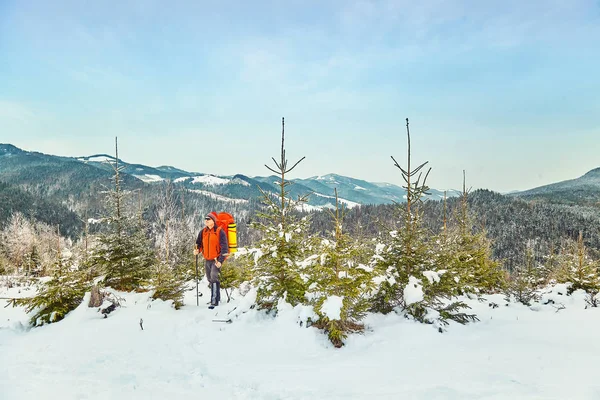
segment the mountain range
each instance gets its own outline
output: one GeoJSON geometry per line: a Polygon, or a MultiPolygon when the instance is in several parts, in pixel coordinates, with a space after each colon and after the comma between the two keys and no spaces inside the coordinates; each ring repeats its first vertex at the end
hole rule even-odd
{"type": "MultiPolygon", "coordinates": [[[[47,194],[59,193],[65,190],[69,192],[75,187],[109,184],[108,178],[112,176],[115,157],[105,154],[77,157],[66,157],[26,151],[9,144],[0,144],[0,180],[10,183],[36,189],[41,184],[50,185],[43,191],[47,194]],[[50,182],[48,176],[53,177],[50,182]]],[[[280,178],[276,176],[252,177],[241,174],[230,176],[219,176],[208,173],[190,172],[171,166],[154,167],[138,164],[132,164],[119,159],[118,162],[122,169],[122,175],[128,185],[135,188],[169,180],[175,184],[200,193],[211,194],[221,199],[235,201],[261,197],[260,187],[264,191],[277,192],[280,178]]],[[[294,184],[290,186],[290,195],[294,197],[309,194],[308,204],[316,208],[335,207],[335,188],[341,202],[350,208],[362,204],[385,204],[404,201],[405,189],[390,183],[374,183],[335,174],[328,174],[304,179],[290,179],[294,184]]],[[[444,191],[431,188],[429,198],[437,200],[444,198],[444,191]]],[[[449,197],[457,196],[459,192],[455,190],[448,190],[445,194],[449,197]]]]}
{"type": "Polygon", "coordinates": [[[543,186],[520,192],[512,193],[509,196],[516,196],[528,200],[539,200],[557,203],[575,205],[600,205],[600,168],[595,168],[578,178],[559,182],[543,186]]]}
{"type": "MultiPolygon", "coordinates": [[[[89,209],[98,193],[111,185],[113,156],[104,154],[76,157],[58,156],[23,150],[11,144],[0,144],[0,181],[13,185],[46,199],[53,199],[73,210],[73,204],[87,198],[89,209]]],[[[119,164],[122,169],[121,177],[129,190],[150,189],[159,182],[170,181],[192,193],[219,201],[241,203],[254,199],[258,201],[262,196],[261,190],[273,193],[279,192],[278,182],[280,178],[276,176],[248,176],[240,173],[232,176],[220,176],[204,172],[190,172],[171,166],[154,167],[129,163],[119,159],[119,164]]],[[[331,173],[326,175],[292,179],[293,185],[289,186],[290,196],[294,198],[309,194],[308,206],[320,209],[335,206],[335,189],[339,198],[348,208],[367,204],[378,205],[404,201],[406,191],[402,187],[389,183],[371,182],[331,173]]],[[[507,196],[528,200],[564,204],[595,205],[600,202],[600,167],[578,178],[519,192],[510,192],[507,196]]],[[[440,190],[431,188],[428,200],[441,200],[445,195],[452,198],[461,194],[456,190],[440,190]]]]}

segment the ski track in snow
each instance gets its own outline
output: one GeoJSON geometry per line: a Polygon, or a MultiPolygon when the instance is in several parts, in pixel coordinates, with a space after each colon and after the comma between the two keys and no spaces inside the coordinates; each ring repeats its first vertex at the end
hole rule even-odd
{"type": "MultiPolygon", "coordinates": [[[[150,301],[147,293],[125,293],[123,306],[104,319],[96,310],[86,307],[87,299],[61,322],[34,329],[21,328],[28,319],[22,309],[4,308],[6,300],[0,300],[0,398],[4,400],[39,399],[134,399],[199,398],[205,395],[226,399],[503,399],[599,399],[600,389],[596,374],[600,349],[597,334],[600,323],[600,309],[583,310],[583,298],[556,296],[567,308],[558,312],[550,305],[537,305],[535,311],[514,303],[507,306],[501,295],[490,296],[487,302],[468,301],[482,321],[466,326],[453,324],[441,335],[432,326],[415,323],[395,314],[367,316],[367,333],[348,337],[345,348],[334,350],[323,333],[313,328],[300,327],[297,322],[302,311],[289,307],[281,310],[276,319],[248,308],[254,299],[251,292],[245,297],[234,291],[234,301],[209,311],[205,304],[209,294],[206,283],[201,283],[200,307],[196,307],[195,286],[186,293],[185,306],[177,312],[163,301],[150,301]],[[234,320],[232,324],[211,321],[230,317],[234,320]],[[488,306],[490,300],[500,305],[495,310],[488,306]],[[144,330],[138,325],[142,317],[144,330]]],[[[15,289],[1,289],[0,297],[15,296],[15,289]]]]}

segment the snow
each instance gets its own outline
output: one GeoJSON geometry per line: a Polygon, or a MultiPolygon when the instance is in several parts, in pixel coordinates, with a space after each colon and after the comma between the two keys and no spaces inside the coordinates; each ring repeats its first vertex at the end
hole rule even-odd
{"type": "Polygon", "coordinates": [[[328,297],[324,302],[320,310],[325,316],[331,320],[340,320],[341,310],[343,306],[343,297],[333,295],[328,297]]]}
{"type": "MultiPolygon", "coordinates": [[[[543,301],[532,307],[506,302],[503,295],[492,295],[484,302],[465,299],[481,321],[464,326],[452,323],[443,335],[431,326],[414,322],[398,314],[369,314],[366,319],[367,330],[363,335],[351,334],[342,349],[335,349],[323,333],[305,323],[313,314],[309,307],[279,303],[277,319],[251,308],[256,295],[255,289],[244,295],[234,290],[232,302],[208,311],[205,305],[209,292],[206,282],[201,282],[200,308],[196,306],[195,283],[186,293],[185,306],[176,312],[168,302],[150,301],[148,293],[120,293],[124,304],[105,319],[94,309],[84,303],[60,322],[35,329],[25,329],[27,317],[21,308],[4,307],[7,301],[0,299],[0,396],[1,400],[70,399],[195,399],[208,397],[226,399],[370,399],[458,400],[467,399],[502,400],[506,399],[591,400],[600,398],[597,370],[600,342],[596,339],[600,328],[600,308],[586,309],[581,291],[566,297],[566,288],[558,286],[544,294],[543,301]],[[211,321],[226,318],[234,320],[231,324],[211,321]],[[555,299],[555,304],[542,304],[549,299],[555,299]]],[[[32,293],[24,288],[0,288],[0,297],[23,296],[32,293]]]]}
{"type": "Polygon", "coordinates": [[[237,199],[231,198],[217,194],[214,193],[209,191],[199,190],[197,190],[193,189],[195,190],[190,190],[191,192],[198,193],[217,200],[232,203],[246,203],[249,201],[245,199],[237,199]]]}
{"type": "Polygon", "coordinates": [[[102,156],[82,157],[76,158],[79,160],[85,162],[113,162],[114,160],[115,159],[108,156],[102,155],[102,156]]]}
{"type": "Polygon", "coordinates": [[[308,212],[319,211],[323,209],[323,207],[321,206],[315,206],[309,205],[305,203],[302,203],[295,206],[296,210],[303,212],[308,212]]]}
{"type": "MultiPolygon", "coordinates": [[[[352,208],[358,206],[360,206],[360,204],[358,203],[343,199],[338,197],[338,201],[346,204],[347,208],[352,208]]],[[[324,195],[319,193],[313,192],[312,195],[315,195],[321,197],[330,198],[335,200],[335,197],[333,196],[324,195]]],[[[336,206],[332,205],[333,208],[336,208],[334,207],[336,206]]]]}
{"type": "Polygon", "coordinates": [[[147,183],[157,182],[165,180],[163,178],[157,175],[149,174],[145,174],[143,175],[132,175],[135,177],[147,183]]]}
{"type": "Polygon", "coordinates": [[[211,175],[205,175],[201,176],[198,176],[194,177],[192,183],[200,183],[209,186],[219,185],[223,185],[227,184],[231,181],[229,180],[218,177],[211,175]]]}
{"type": "Polygon", "coordinates": [[[340,198],[338,198],[339,201],[346,204],[347,208],[351,209],[352,208],[359,206],[360,206],[360,203],[352,202],[352,201],[340,198]]]}
{"type": "Polygon", "coordinates": [[[327,183],[339,185],[339,182],[337,182],[335,176],[331,174],[327,174],[329,175],[322,176],[318,176],[310,178],[308,179],[325,180],[329,182],[327,183]]]}
{"type": "Polygon", "coordinates": [[[412,276],[411,276],[407,285],[404,289],[404,299],[407,305],[413,304],[423,300],[424,296],[422,285],[420,280],[412,276]]]}
{"type": "Polygon", "coordinates": [[[189,177],[179,177],[181,178],[177,178],[173,181],[176,183],[183,182],[189,179],[192,179],[189,177]]]}
{"type": "Polygon", "coordinates": [[[233,178],[235,179],[231,180],[231,183],[238,184],[244,186],[250,186],[252,185],[248,182],[240,178],[233,178]]]}
{"type": "Polygon", "coordinates": [[[423,274],[428,280],[431,283],[440,281],[440,272],[430,271],[424,271],[423,274]]]}

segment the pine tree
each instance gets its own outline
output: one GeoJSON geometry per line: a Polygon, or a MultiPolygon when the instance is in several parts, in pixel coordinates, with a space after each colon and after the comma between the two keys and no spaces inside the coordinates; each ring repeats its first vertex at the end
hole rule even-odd
{"type": "Polygon", "coordinates": [[[365,328],[361,322],[370,306],[369,294],[374,288],[372,272],[372,268],[359,264],[359,260],[364,257],[364,249],[343,231],[344,208],[340,206],[336,188],[335,192],[336,202],[335,214],[329,210],[334,226],[333,241],[323,240],[321,246],[320,256],[310,268],[309,288],[313,306],[319,318],[313,325],[326,331],[331,342],[337,347],[341,347],[349,332],[360,332],[365,328]],[[323,311],[324,304],[334,298],[341,303],[339,316],[332,317],[323,311]]]}
{"type": "Polygon", "coordinates": [[[407,169],[403,169],[393,157],[394,164],[401,172],[405,183],[406,203],[398,205],[401,229],[391,232],[389,242],[381,255],[382,259],[377,265],[385,278],[375,299],[375,311],[389,312],[398,306],[418,321],[426,323],[438,322],[445,325],[449,319],[462,323],[477,320],[475,316],[461,312],[468,305],[458,301],[451,302],[456,292],[455,280],[442,278],[447,270],[439,267],[435,244],[423,225],[422,212],[423,197],[427,194],[428,188],[426,182],[430,168],[421,181],[422,170],[428,162],[423,163],[413,170],[411,166],[411,154],[409,122],[407,118],[406,122],[408,142],[407,169]]]}
{"type": "Polygon", "coordinates": [[[34,244],[31,248],[31,250],[27,258],[27,275],[40,276],[42,272],[40,255],[36,245],[34,244]]]}
{"type": "Polygon", "coordinates": [[[304,258],[304,243],[307,237],[308,225],[308,218],[297,218],[292,211],[298,206],[306,203],[307,197],[301,197],[295,201],[288,197],[289,193],[288,188],[293,182],[286,180],[286,175],[294,169],[306,157],[302,158],[289,168],[285,150],[285,124],[282,118],[281,158],[279,162],[273,158],[276,169],[266,166],[271,171],[279,175],[280,179],[278,183],[280,191],[276,197],[266,191],[261,190],[266,211],[259,213],[259,221],[253,224],[254,228],[260,230],[263,236],[258,245],[258,250],[248,256],[252,259],[254,277],[258,288],[257,293],[257,304],[260,309],[276,310],[278,301],[285,298],[287,302],[294,306],[304,301],[306,285],[302,275],[302,262],[304,258]]]}
{"type": "Polygon", "coordinates": [[[103,272],[105,276],[103,284],[118,290],[131,291],[140,289],[149,279],[152,266],[156,263],[152,245],[146,236],[144,223],[140,211],[137,217],[129,214],[125,206],[125,199],[128,193],[122,189],[120,174],[123,167],[119,166],[117,139],[115,138],[116,157],[112,165],[114,172],[114,189],[108,192],[107,202],[112,214],[103,220],[108,223],[109,232],[99,235],[99,247],[93,254],[90,260],[91,265],[103,272]]]}
{"type": "Polygon", "coordinates": [[[57,258],[55,263],[51,266],[52,272],[51,279],[43,284],[40,290],[34,297],[17,299],[12,302],[13,306],[24,306],[27,313],[36,311],[29,321],[32,326],[40,326],[62,320],[68,313],[78,307],[81,303],[86,292],[91,288],[91,283],[85,270],[80,270],[74,266],[71,259],[62,255],[59,247],[57,253],[57,258]]]}
{"type": "Polygon", "coordinates": [[[180,276],[176,274],[172,267],[164,261],[160,261],[154,266],[152,274],[152,285],[154,289],[154,292],[152,296],[153,299],[172,300],[176,310],[183,306],[183,299],[186,289],[184,285],[185,283],[180,276]]]}
{"type": "Polygon", "coordinates": [[[558,265],[555,276],[558,283],[571,283],[567,294],[570,294],[576,290],[580,289],[585,291],[588,295],[588,303],[595,307],[599,306],[597,296],[600,290],[600,263],[589,256],[588,251],[583,241],[583,236],[581,230],[577,242],[570,241],[566,244],[558,258],[558,265]]]}
{"type": "Polygon", "coordinates": [[[545,283],[545,279],[543,267],[536,261],[532,244],[528,243],[526,252],[524,262],[511,271],[507,285],[506,293],[508,298],[512,298],[516,301],[528,306],[540,296],[539,291],[540,287],[545,283]]]}
{"type": "Polygon", "coordinates": [[[463,170],[463,189],[460,200],[460,207],[456,217],[456,226],[450,229],[446,229],[446,224],[438,238],[440,258],[438,262],[441,266],[447,266],[448,271],[443,275],[441,279],[452,279],[455,283],[456,295],[492,293],[501,290],[505,287],[505,273],[498,262],[492,259],[491,242],[487,237],[485,231],[474,233],[472,220],[468,206],[468,196],[469,192],[466,188],[466,183],[463,170]]]}
{"type": "Polygon", "coordinates": [[[555,246],[555,244],[551,242],[549,245],[549,253],[543,258],[545,259],[544,268],[545,274],[548,278],[548,283],[555,279],[555,275],[558,269],[558,264],[559,258],[555,246]]]}
{"type": "Polygon", "coordinates": [[[240,288],[243,283],[252,281],[253,277],[251,268],[249,268],[248,263],[244,261],[244,257],[238,253],[235,253],[228,258],[221,268],[220,277],[220,287],[226,292],[228,299],[230,302],[232,290],[240,288]]]}

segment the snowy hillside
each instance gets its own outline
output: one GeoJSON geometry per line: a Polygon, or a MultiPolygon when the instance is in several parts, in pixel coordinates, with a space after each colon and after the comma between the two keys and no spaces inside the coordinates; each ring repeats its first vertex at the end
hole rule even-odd
{"type": "MultiPolygon", "coordinates": [[[[34,329],[24,328],[28,318],[20,308],[5,307],[7,300],[0,300],[0,396],[3,400],[72,399],[200,399],[205,397],[224,399],[522,399],[600,399],[600,385],[596,376],[600,349],[597,334],[600,324],[600,309],[585,309],[584,294],[578,292],[566,297],[564,285],[548,289],[540,302],[530,307],[506,302],[501,295],[490,296],[486,301],[467,300],[481,321],[467,326],[453,324],[441,335],[431,326],[410,321],[394,313],[388,315],[370,314],[366,320],[368,328],[366,334],[350,336],[345,347],[336,350],[321,332],[304,324],[311,310],[282,306],[276,319],[250,308],[256,292],[250,291],[244,296],[235,291],[232,302],[209,311],[205,304],[208,294],[206,283],[201,283],[200,307],[196,307],[195,288],[191,283],[182,309],[177,311],[163,301],[149,301],[149,293],[119,293],[123,305],[105,319],[96,309],[87,307],[88,294],[83,304],[58,323],[34,329]],[[229,319],[232,323],[214,322],[229,319]]],[[[1,298],[32,295],[31,289],[2,287],[0,293],[1,298]]]]}

